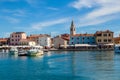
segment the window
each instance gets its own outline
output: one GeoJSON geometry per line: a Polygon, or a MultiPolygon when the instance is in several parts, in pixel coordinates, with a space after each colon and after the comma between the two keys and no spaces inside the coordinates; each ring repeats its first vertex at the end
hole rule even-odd
{"type": "Polygon", "coordinates": [[[103,36],[101,34],[97,34],[97,36],[103,36]]]}
{"type": "Polygon", "coordinates": [[[109,35],[110,36],[111,36],[110,32],[109,35]]]}
{"type": "Polygon", "coordinates": [[[103,36],[107,36],[107,34],[103,34],[103,36]]]}
{"type": "Polygon", "coordinates": [[[84,40],[84,36],[82,39],[84,40]]]}
{"type": "Polygon", "coordinates": [[[101,42],[101,39],[98,39],[98,42],[101,42]]]}
{"type": "Polygon", "coordinates": [[[112,42],[112,40],[110,39],[108,39],[108,42],[112,42]]]}
{"type": "Polygon", "coordinates": [[[72,43],[73,45],[73,42],[72,43]]]}
{"type": "Polygon", "coordinates": [[[74,39],[72,36],[72,41],[74,39]]]}
{"type": "Polygon", "coordinates": [[[107,42],[107,39],[104,39],[104,42],[107,42]]]}

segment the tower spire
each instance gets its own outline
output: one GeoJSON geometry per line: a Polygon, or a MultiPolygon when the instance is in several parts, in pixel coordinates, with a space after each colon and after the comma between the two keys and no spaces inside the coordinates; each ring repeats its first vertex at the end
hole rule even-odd
{"type": "Polygon", "coordinates": [[[72,19],[70,30],[70,35],[75,35],[76,33],[74,22],[72,19]]]}

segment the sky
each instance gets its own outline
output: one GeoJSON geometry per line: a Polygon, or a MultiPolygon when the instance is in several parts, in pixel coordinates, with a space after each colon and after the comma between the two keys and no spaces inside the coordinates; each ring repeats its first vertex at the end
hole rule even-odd
{"type": "Polygon", "coordinates": [[[0,0],[0,37],[7,37],[13,32],[26,32],[28,35],[33,34],[50,34],[53,36],[55,36],[59,34],[67,33],[71,32],[69,30],[71,23],[72,19],[73,20],[76,28],[76,32],[79,33],[95,33],[96,31],[103,30],[109,30],[114,31],[114,36],[118,36],[120,33],[120,0],[0,0]]]}

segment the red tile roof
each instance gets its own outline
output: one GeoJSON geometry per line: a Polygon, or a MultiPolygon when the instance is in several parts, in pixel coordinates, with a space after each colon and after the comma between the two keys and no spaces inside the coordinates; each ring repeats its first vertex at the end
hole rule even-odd
{"type": "Polygon", "coordinates": [[[89,34],[85,33],[87,34],[76,34],[72,36],[94,36],[94,34],[89,34]]]}
{"type": "Polygon", "coordinates": [[[104,30],[106,31],[96,31],[95,35],[96,34],[107,33],[109,33],[107,32],[113,33],[113,32],[109,30],[104,30]]]}
{"type": "Polygon", "coordinates": [[[4,42],[8,41],[8,38],[0,38],[0,42],[4,42]]]}

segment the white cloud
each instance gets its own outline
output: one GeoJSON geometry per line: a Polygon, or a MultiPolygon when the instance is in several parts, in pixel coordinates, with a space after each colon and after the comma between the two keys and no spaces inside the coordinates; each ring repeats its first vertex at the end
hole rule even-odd
{"type": "Polygon", "coordinates": [[[7,13],[14,16],[18,16],[22,17],[26,15],[26,11],[22,9],[11,10],[9,9],[4,9],[0,11],[3,12],[5,15],[7,13]]]}
{"type": "Polygon", "coordinates": [[[53,7],[47,7],[47,9],[56,11],[60,9],[53,7]]]}
{"type": "Polygon", "coordinates": [[[50,27],[58,24],[62,24],[68,21],[70,19],[68,18],[64,18],[62,19],[54,20],[50,21],[40,22],[32,24],[31,27],[32,29],[39,30],[45,27],[50,27]]]}
{"type": "Polygon", "coordinates": [[[10,23],[11,23],[15,24],[20,22],[20,20],[16,18],[6,16],[6,17],[3,18],[5,19],[10,23]]]}
{"type": "Polygon", "coordinates": [[[84,26],[92,25],[101,24],[109,21],[113,19],[120,18],[119,13],[120,15],[120,0],[115,0],[117,1],[111,0],[77,0],[73,2],[69,5],[72,7],[78,10],[83,10],[83,8],[92,8],[93,10],[89,12],[80,19],[78,20],[82,23],[78,25],[81,26],[81,25],[84,26]]]}
{"type": "Polygon", "coordinates": [[[86,8],[90,8],[95,4],[94,0],[77,0],[75,1],[71,3],[70,2],[70,6],[71,6],[77,9],[80,9],[85,7],[86,8]]]}
{"type": "Polygon", "coordinates": [[[101,24],[105,23],[109,21],[117,18],[117,16],[110,16],[112,17],[109,16],[107,17],[102,18],[90,19],[79,19],[78,22],[79,20],[78,24],[79,22],[78,27],[80,27],[89,26],[101,24]]]}
{"type": "Polygon", "coordinates": [[[41,3],[41,0],[25,0],[27,3],[33,7],[38,7],[38,4],[41,3]]]}
{"type": "Polygon", "coordinates": [[[36,3],[36,0],[26,0],[27,3],[31,5],[32,4],[36,3]]]}

